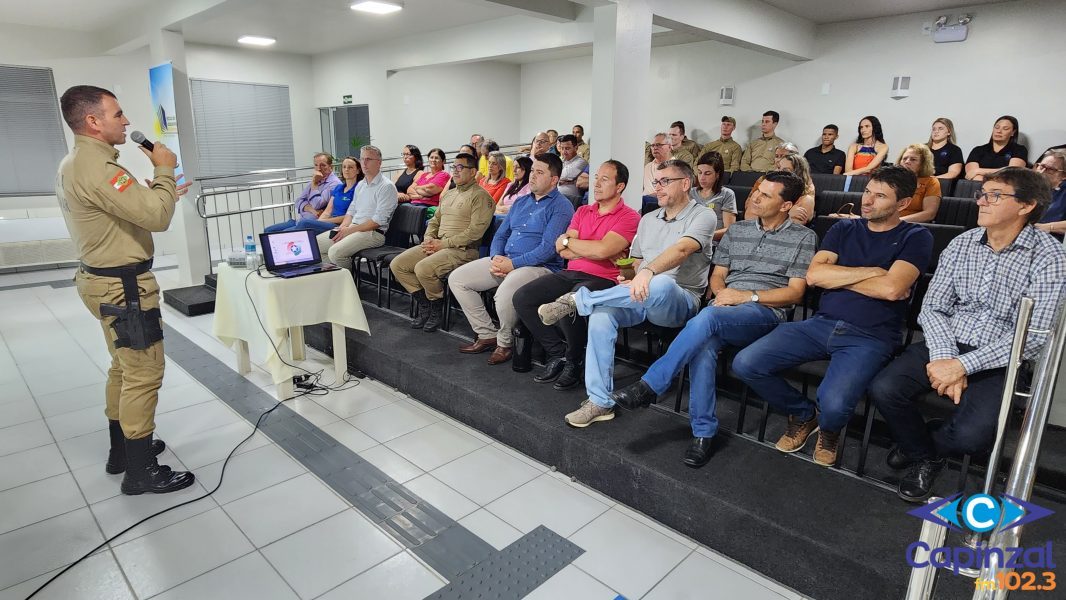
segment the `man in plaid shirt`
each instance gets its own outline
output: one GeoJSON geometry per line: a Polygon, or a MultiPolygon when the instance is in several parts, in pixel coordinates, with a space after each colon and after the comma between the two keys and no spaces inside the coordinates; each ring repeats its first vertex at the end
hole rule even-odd
{"type": "Polygon", "coordinates": [[[976,200],[979,207],[978,227],[956,237],[943,252],[918,318],[926,340],[911,345],[873,380],[868,392],[885,419],[898,445],[887,457],[890,468],[911,468],[900,481],[898,495],[909,502],[926,502],[947,456],[985,451],[993,444],[1020,299],[1025,295],[1034,299],[1035,305],[1023,358],[1033,359],[1048,337],[1036,331],[1050,329],[1066,289],[1066,251],[1061,243],[1034,227],[1050,203],[1051,192],[1046,180],[1037,173],[1010,166],[987,176],[976,200]],[[930,389],[957,405],[949,419],[933,431],[929,430],[914,401],[930,389]]]}

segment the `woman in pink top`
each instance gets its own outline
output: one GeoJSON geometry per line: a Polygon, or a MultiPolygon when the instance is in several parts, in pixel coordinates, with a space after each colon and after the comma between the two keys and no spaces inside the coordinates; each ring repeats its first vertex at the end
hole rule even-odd
{"type": "Polygon", "coordinates": [[[429,169],[421,173],[407,192],[412,204],[437,207],[439,203],[441,192],[447,188],[451,176],[443,169],[446,158],[444,152],[438,148],[434,148],[428,153],[429,169]]]}
{"type": "Polygon", "coordinates": [[[530,193],[529,177],[532,164],[532,159],[526,156],[521,156],[514,160],[514,171],[515,179],[506,190],[496,206],[495,214],[500,215],[505,215],[518,197],[526,195],[530,193]]]}
{"type": "Polygon", "coordinates": [[[507,165],[506,158],[503,154],[497,150],[491,151],[488,155],[488,176],[480,181],[479,185],[489,193],[492,197],[494,202],[499,202],[508,186],[511,182],[506,176],[506,171],[507,165]]]}

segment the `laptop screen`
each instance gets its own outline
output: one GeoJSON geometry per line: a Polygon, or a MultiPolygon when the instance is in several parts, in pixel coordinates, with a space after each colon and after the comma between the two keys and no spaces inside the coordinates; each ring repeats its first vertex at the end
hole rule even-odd
{"type": "Polygon", "coordinates": [[[268,270],[272,270],[280,268],[289,268],[320,263],[320,254],[314,232],[310,230],[297,230],[293,231],[260,234],[260,240],[264,255],[264,259],[268,270]]]}

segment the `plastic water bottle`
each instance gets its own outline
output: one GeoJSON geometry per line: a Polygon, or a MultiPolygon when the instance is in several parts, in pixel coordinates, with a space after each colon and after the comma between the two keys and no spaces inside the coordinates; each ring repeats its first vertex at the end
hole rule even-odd
{"type": "Polygon", "coordinates": [[[245,254],[246,268],[250,269],[254,269],[258,267],[258,259],[255,241],[253,235],[246,235],[244,246],[245,254]]]}

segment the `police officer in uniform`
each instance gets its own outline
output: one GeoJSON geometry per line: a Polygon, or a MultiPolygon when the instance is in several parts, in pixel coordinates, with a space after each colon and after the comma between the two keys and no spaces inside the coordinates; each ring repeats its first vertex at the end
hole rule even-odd
{"type": "Polygon", "coordinates": [[[176,155],[159,142],[150,153],[142,148],[154,166],[154,177],[145,188],[118,161],[117,145],[126,142],[125,130],[129,123],[113,93],[93,86],[76,86],[66,90],[60,101],[63,117],[75,135],[74,148],[61,162],[55,186],[60,208],[82,263],[74,279],[79,295],[91,313],[100,321],[112,360],[105,391],[111,444],[106,471],[112,474],[126,472],[120,488],[123,494],[168,493],[192,485],[195,475],[158,464],[156,457],[165,447],[162,441],[153,439],[155,409],[164,372],[164,358],[158,284],[150,270],[154,251],[152,232],[166,231],[174,214],[177,198],[188,185],[175,186],[176,155]]]}

